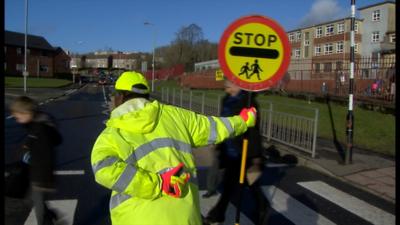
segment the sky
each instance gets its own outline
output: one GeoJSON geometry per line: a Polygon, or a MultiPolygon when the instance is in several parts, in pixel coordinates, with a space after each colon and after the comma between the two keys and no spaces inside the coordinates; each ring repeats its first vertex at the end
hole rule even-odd
{"type": "MultiPolygon", "coordinates": [[[[44,37],[53,46],[58,46],[75,53],[86,53],[110,48],[116,51],[135,52],[152,52],[153,47],[165,46],[170,44],[175,38],[177,33],[180,29],[193,23],[202,28],[204,38],[211,42],[218,43],[223,32],[231,23],[242,16],[253,15],[263,15],[276,21],[287,31],[318,23],[350,16],[351,0],[160,0],[156,1],[152,0],[28,0],[28,33],[44,37]],[[147,21],[151,25],[144,25],[147,21]]],[[[25,0],[5,0],[5,30],[25,33],[25,0]]],[[[385,0],[356,0],[356,8],[378,3],[385,0]]]]}

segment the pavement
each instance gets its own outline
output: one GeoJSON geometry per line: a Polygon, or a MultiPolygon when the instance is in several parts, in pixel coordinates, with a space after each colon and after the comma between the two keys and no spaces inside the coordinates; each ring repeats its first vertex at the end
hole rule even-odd
{"type": "Polygon", "coordinates": [[[303,152],[299,150],[277,143],[265,143],[267,148],[273,145],[279,152],[280,156],[287,154],[296,156],[298,160],[298,164],[318,171],[327,175],[343,181],[351,185],[371,193],[390,202],[395,203],[396,197],[395,191],[396,187],[396,166],[395,157],[391,157],[374,153],[370,151],[358,149],[353,146],[352,162],[347,164],[344,163],[344,161],[338,152],[336,146],[332,140],[328,140],[318,139],[316,146],[316,155],[313,159],[310,153],[303,152]]]}
{"type": "MultiPolygon", "coordinates": [[[[328,140],[318,139],[316,147],[316,156],[312,159],[311,154],[277,143],[264,143],[267,149],[273,145],[281,156],[288,154],[296,156],[298,164],[321,172],[329,176],[339,179],[347,183],[376,195],[388,201],[395,203],[396,198],[395,194],[396,178],[395,170],[396,163],[394,157],[389,157],[353,147],[352,162],[344,165],[343,160],[338,152],[337,147],[332,140],[328,140]]],[[[45,103],[70,94],[83,87],[85,85],[73,84],[69,86],[61,88],[36,88],[28,89],[27,94],[20,88],[5,88],[5,100],[6,106],[12,98],[20,95],[27,95],[44,104],[45,103]]],[[[199,150],[194,152],[197,161],[197,165],[206,166],[210,166],[208,158],[212,157],[202,154],[196,154],[196,152],[208,152],[199,150]]]]}

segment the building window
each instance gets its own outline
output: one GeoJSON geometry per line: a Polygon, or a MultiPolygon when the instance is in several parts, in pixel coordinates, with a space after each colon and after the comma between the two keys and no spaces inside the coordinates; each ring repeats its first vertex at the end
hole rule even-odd
{"type": "Polygon", "coordinates": [[[294,35],[295,34],[291,33],[289,35],[289,41],[292,42],[294,41],[294,35]]]}
{"type": "Polygon", "coordinates": [[[295,49],[295,55],[294,53],[295,58],[300,58],[300,53],[301,55],[300,50],[301,49],[295,49]]]}
{"type": "Polygon", "coordinates": [[[330,62],[326,63],[324,63],[324,72],[332,72],[332,63],[330,62]]]}
{"type": "Polygon", "coordinates": [[[344,33],[344,23],[341,23],[337,24],[337,33],[340,34],[344,33]]]}
{"type": "Polygon", "coordinates": [[[359,23],[355,22],[354,27],[354,32],[357,33],[358,33],[358,24],[359,23]]]}
{"type": "Polygon", "coordinates": [[[372,12],[372,21],[379,21],[380,19],[380,10],[376,10],[372,12]]]}
{"type": "Polygon", "coordinates": [[[335,34],[334,33],[334,25],[330,24],[332,25],[327,25],[326,28],[325,35],[328,36],[335,34]]]}
{"type": "Polygon", "coordinates": [[[296,33],[296,40],[299,41],[301,40],[301,32],[299,31],[297,32],[296,33]]]}
{"type": "Polygon", "coordinates": [[[317,27],[316,30],[316,38],[320,38],[322,35],[322,27],[317,27]]]}
{"type": "Polygon", "coordinates": [[[342,41],[341,42],[337,42],[336,45],[336,52],[339,53],[343,53],[344,45],[342,41]]]}
{"type": "Polygon", "coordinates": [[[309,32],[305,32],[305,40],[309,40],[309,38],[310,40],[309,35],[310,37],[309,32]]]}
{"type": "Polygon", "coordinates": [[[355,44],[354,47],[354,52],[357,53],[359,52],[359,44],[355,44]]]}
{"type": "Polygon", "coordinates": [[[18,71],[22,71],[21,72],[24,70],[24,64],[17,64],[16,66],[16,70],[18,71]]]}
{"type": "Polygon", "coordinates": [[[325,55],[330,54],[332,54],[333,50],[333,44],[331,43],[327,44],[325,44],[324,49],[324,53],[325,55]]]}
{"type": "Polygon", "coordinates": [[[395,42],[396,36],[395,32],[394,34],[389,35],[389,39],[390,43],[395,43],[396,41],[395,42]]]}
{"type": "Polygon", "coordinates": [[[376,32],[372,32],[371,41],[374,43],[379,41],[379,31],[374,31],[376,32]]]}
{"type": "Polygon", "coordinates": [[[21,48],[17,48],[17,55],[21,55],[22,53],[22,49],[21,48]]]}
{"type": "Polygon", "coordinates": [[[315,63],[315,72],[319,73],[320,71],[320,63],[315,63]]]}
{"type": "Polygon", "coordinates": [[[304,49],[304,56],[306,59],[309,55],[309,46],[305,46],[304,49]]]}
{"type": "Polygon", "coordinates": [[[310,41],[309,40],[305,40],[304,42],[304,46],[309,46],[310,45],[310,41]]]}
{"type": "Polygon", "coordinates": [[[321,46],[319,45],[318,44],[315,48],[315,56],[319,56],[321,53],[321,46]]]}

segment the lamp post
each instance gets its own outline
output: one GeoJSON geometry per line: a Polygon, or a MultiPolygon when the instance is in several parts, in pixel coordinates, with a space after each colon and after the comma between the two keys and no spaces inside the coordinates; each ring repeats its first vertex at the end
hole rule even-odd
{"type": "Polygon", "coordinates": [[[350,65],[349,88],[349,97],[348,112],[346,118],[347,123],[346,124],[346,136],[347,136],[346,140],[347,142],[345,156],[345,164],[347,165],[352,163],[353,144],[354,122],[353,106],[354,78],[354,73],[355,69],[354,66],[355,54],[354,56],[355,50],[354,52],[355,44],[355,31],[354,33],[355,27],[355,0],[351,0],[351,24],[350,47],[350,65]]]}
{"type": "MultiPolygon", "coordinates": [[[[152,56],[153,54],[152,59],[152,78],[151,87],[151,91],[154,92],[154,82],[155,76],[154,78],[155,73],[154,75],[155,59],[155,29],[153,29],[153,51],[152,56]]],[[[144,22],[144,25],[154,26],[154,24],[148,22],[144,22]]]]}
{"type": "Polygon", "coordinates": [[[25,0],[25,35],[24,52],[24,69],[23,73],[24,81],[24,93],[26,93],[27,89],[27,78],[28,74],[27,67],[27,36],[28,18],[28,0],[25,0]]]}

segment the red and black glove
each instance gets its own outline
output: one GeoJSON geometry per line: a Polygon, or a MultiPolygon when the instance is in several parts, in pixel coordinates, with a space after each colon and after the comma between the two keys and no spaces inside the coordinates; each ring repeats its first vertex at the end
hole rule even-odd
{"type": "Polygon", "coordinates": [[[183,172],[182,173],[184,164],[180,163],[178,166],[174,167],[170,170],[162,174],[161,173],[162,183],[162,190],[164,193],[173,197],[179,198],[181,196],[183,187],[185,186],[188,181],[190,177],[190,173],[183,172]]]}
{"type": "Polygon", "coordinates": [[[256,109],[253,107],[249,108],[243,108],[239,114],[245,122],[248,128],[249,127],[254,127],[256,122],[256,109]]]}

